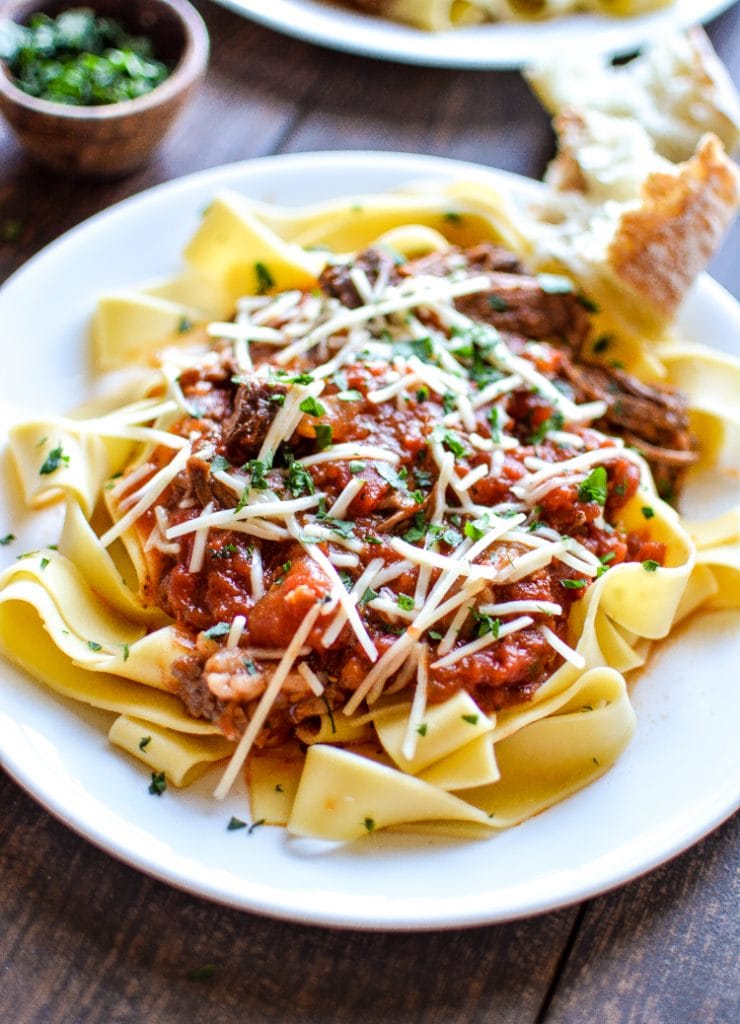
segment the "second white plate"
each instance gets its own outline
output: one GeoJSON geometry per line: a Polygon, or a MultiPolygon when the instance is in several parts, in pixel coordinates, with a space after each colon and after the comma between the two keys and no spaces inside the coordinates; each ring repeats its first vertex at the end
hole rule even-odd
{"type": "Polygon", "coordinates": [[[220,4],[270,28],[313,43],[362,55],[412,64],[477,69],[497,69],[516,68],[539,62],[568,47],[614,55],[630,54],[647,43],[692,24],[706,22],[732,4],[735,0],[677,0],[669,7],[641,16],[625,18],[580,14],[550,20],[497,23],[433,33],[365,14],[324,0],[217,0],[220,4]]]}

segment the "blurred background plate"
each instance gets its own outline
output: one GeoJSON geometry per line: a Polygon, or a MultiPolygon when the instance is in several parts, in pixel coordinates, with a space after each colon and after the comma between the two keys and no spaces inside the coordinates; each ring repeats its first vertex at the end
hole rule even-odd
{"type": "Polygon", "coordinates": [[[332,48],[387,60],[431,66],[483,69],[519,68],[542,60],[566,46],[576,46],[613,55],[633,53],[645,43],[691,24],[708,21],[733,4],[735,0],[678,0],[668,8],[635,18],[622,18],[583,14],[539,22],[494,23],[439,33],[432,33],[354,11],[326,0],[226,0],[215,0],[220,4],[270,28],[304,40],[332,48]]]}

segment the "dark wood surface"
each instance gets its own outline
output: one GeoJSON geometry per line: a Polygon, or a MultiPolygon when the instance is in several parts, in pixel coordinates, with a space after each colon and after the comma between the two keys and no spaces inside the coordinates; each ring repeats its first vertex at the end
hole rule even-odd
{"type": "MultiPolygon", "coordinates": [[[[413,935],[330,931],[265,919],[209,904],[147,878],[92,847],[46,814],[5,775],[0,773],[0,1024],[224,1023],[313,1022],[468,1024],[472,1022],[574,1024],[733,1024],[738,1019],[737,822],[729,822],[681,857],[618,891],[539,918],[479,929],[413,935]],[[190,974],[209,963],[216,967],[209,979],[193,980],[190,974]]],[[[82,183],[58,178],[28,162],[4,125],[0,123],[0,225],[18,224],[0,244],[0,282],[42,246],[84,218],[143,188],[204,167],[271,153],[356,148],[424,152],[473,160],[540,177],[553,146],[547,119],[517,74],[406,67],[323,50],[267,31],[203,0],[198,4],[208,22],[215,54],[204,88],[150,166],[120,182],[82,183]]],[[[740,78],[740,7],[736,6],[710,26],[711,38],[736,79],[740,78]]],[[[737,294],[740,289],[738,229],[713,264],[713,274],[737,294]]]]}

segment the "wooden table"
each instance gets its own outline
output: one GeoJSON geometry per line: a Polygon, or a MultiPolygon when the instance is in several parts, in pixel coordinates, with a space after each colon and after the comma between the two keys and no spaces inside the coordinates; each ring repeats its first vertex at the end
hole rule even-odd
{"type": "MultiPolygon", "coordinates": [[[[678,859],[614,893],[535,919],[469,930],[412,935],[329,931],[260,918],[209,904],[142,876],[78,838],[44,812],[4,775],[0,775],[0,1024],[250,1022],[313,1022],[469,1024],[473,1022],[729,1024],[738,1018],[737,921],[732,895],[736,874],[736,822],[730,822],[678,859]],[[218,968],[208,980],[191,980],[191,972],[210,962],[218,968]]],[[[553,146],[547,119],[517,74],[428,69],[378,62],[321,49],[269,32],[207,2],[200,3],[212,36],[214,59],[204,88],[152,165],[124,181],[83,185],[55,177],[28,163],[5,127],[0,124],[0,222],[19,221],[21,236],[0,241],[0,280],[64,230],[118,200],[158,182],[216,164],[275,153],[325,149],[380,149],[432,153],[485,163],[540,177],[553,146]]],[[[740,78],[740,6],[709,27],[716,48],[740,78]]],[[[738,230],[713,265],[714,275],[738,294],[738,230]]]]}

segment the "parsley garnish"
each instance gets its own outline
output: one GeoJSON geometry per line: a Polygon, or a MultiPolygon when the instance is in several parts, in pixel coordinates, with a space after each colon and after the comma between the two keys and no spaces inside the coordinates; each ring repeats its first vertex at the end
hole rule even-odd
{"type": "Polygon", "coordinates": [[[151,774],[151,781],[148,790],[151,795],[161,796],[167,787],[165,772],[159,772],[153,771],[151,774]]]}
{"type": "Polygon", "coordinates": [[[419,735],[423,737],[427,735],[428,727],[426,723],[421,723],[416,730],[419,735]]]}
{"type": "Polygon", "coordinates": [[[16,539],[15,534],[9,533],[0,539],[0,546],[6,546],[16,539]]]}
{"type": "Polygon", "coordinates": [[[325,415],[326,411],[325,407],[313,396],[308,396],[299,403],[299,409],[306,414],[317,417],[325,415]]]}
{"type": "Polygon", "coordinates": [[[359,601],[359,605],[365,605],[378,598],[379,594],[378,592],[369,587],[367,587],[359,601]]]}
{"type": "Polygon", "coordinates": [[[427,528],[427,523],[423,512],[416,512],[413,517],[413,524],[402,536],[405,541],[409,543],[414,543],[420,541],[426,536],[427,528]]]}
{"type": "Polygon", "coordinates": [[[485,534],[489,525],[489,516],[485,512],[480,518],[468,522],[464,525],[463,529],[465,536],[474,541],[480,540],[485,534]]]}
{"type": "Polygon", "coordinates": [[[210,464],[211,472],[225,471],[232,467],[224,455],[215,455],[210,464]]]}
{"type": "Polygon", "coordinates": [[[595,354],[602,354],[607,350],[613,339],[613,335],[607,334],[603,334],[595,340],[592,346],[592,352],[595,354]]]}
{"type": "Polygon", "coordinates": [[[275,286],[275,282],[273,276],[269,269],[264,262],[257,261],[254,266],[257,283],[257,294],[262,295],[275,286]]]}
{"type": "Polygon", "coordinates": [[[64,454],[61,444],[50,451],[39,470],[39,475],[50,475],[63,465],[69,466],[70,457],[64,454]]]}
{"type": "Polygon", "coordinates": [[[584,481],[579,485],[578,492],[578,496],[581,501],[588,502],[595,502],[603,506],[606,502],[607,496],[607,476],[606,469],[602,466],[597,466],[592,470],[584,481]]]}
{"type": "Polygon", "coordinates": [[[642,566],[645,571],[652,572],[656,571],[660,567],[660,563],[656,561],[651,559],[647,559],[642,562],[642,566]]]}
{"type": "Polygon", "coordinates": [[[331,425],[319,423],[315,427],[315,435],[317,447],[319,450],[323,450],[331,445],[333,437],[333,429],[331,425]]]}
{"type": "Polygon", "coordinates": [[[491,633],[495,639],[498,639],[501,625],[500,619],[491,617],[491,616],[481,612],[476,607],[471,608],[476,624],[476,637],[480,637],[491,633]]]}
{"type": "Polygon", "coordinates": [[[217,968],[215,964],[210,963],[194,969],[188,975],[188,979],[192,981],[199,981],[208,980],[216,974],[217,968]]]}
{"type": "Polygon", "coordinates": [[[368,833],[374,832],[376,825],[374,819],[370,817],[365,817],[363,824],[368,833]]]}
{"type": "Polygon", "coordinates": [[[510,307],[506,301],[496,295],[490,295],[488,298],[488,303],[495,312],[504,312],[508,311],[510,307]]]}
{"type": "Polygon", "coordinates": [[[562,413],[555,411],[553,415],[540,424],[532,434],[529,439],[531,444],[536,444],[542,442],[550,431],[562,429],[564,418],[562,413]]]}
{"type": "Polygon", "coordinates": [[[315,486],[311,475],[307,469],[297,461],[293,461],[289,467],[286,485],[293,497],[297,497],[305,493],[310,495],[315,493],[315,486]]]}
{"type": "Polygon", "coordinates": [[[100,643],[93,641],[87,641],[87,645],[90,650],[94,652],[102,651],[102,646],[100,643]]]}
{"type": "Polygon", "coordinates": [[[266,823],[266,819],[263,818],[256,821],[251,824],[248,829],[248,834],[251,835],[259,827],[266,823]]]}
{"type": "Polygon", "coordinates": [[[641,513],[645,519],[650,519],[654,517],[655,513],[653,508],[649,506],[643,506],[641,509],[641,513]]]}
{"type": "Polygon", "coordinates": [[[192,329],[193,325],[192,321],[188,318],[186,316],[182,316],[179,320],[177,326],[177,333],[181,334],[186,333],[192,329]]]}
{"type": "Polygon", "coordinates": [[[445,431],[441,437],[442,444],[451,452],[459,458],[465,456],[467,453],[467,449],[463,443],[450,431],[445,431]]]}
{"type": "Polygon", "coordinates": [[[243,470],[250,472],[250,488],[257,490],[265,490],[269,487],[265,474],[270,468],[267,462],[256,460],[251,460],[242,467],[243,470]]]}
{"type": "Polygon", "coordinates": [[[580,589],[586,586],[588,581],[584,579],[563,579],[559,581],[563,587],[567,589],[580,589]]]}
{"type": "Polygon", "coordinates": [[[243,820],[236,817],[232,816],[229,821],[227,827],[227,831],[234,831],[242,829],[247,827],[247,822],[243,820]]]}
{"type": "Polygon", "coordinates": [[[151,736],[145,736],[140,739],[138,746],[140,751],[145,751],[149,745],[151,741],[151,736]]]}
{"type": "Polygon", "coordinates": [[[400,609],[407,611],[412,611],[415,606],[414,598],[408,595],[402,594],[397,594],[397,604],[400,609]]]}
{"type": "Polygon", "coordinates": [[[472,725],[477,725],[479,718],[479,714],[465,714],[461,716],[462,720],[472,725]]]}
{"type": "Polygon", "coordinates": [[[218,638],[227,635],[231,627],[229,622],[219,622],[204,632],[204,636],[210,639],[218,638]]]}

